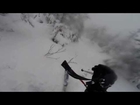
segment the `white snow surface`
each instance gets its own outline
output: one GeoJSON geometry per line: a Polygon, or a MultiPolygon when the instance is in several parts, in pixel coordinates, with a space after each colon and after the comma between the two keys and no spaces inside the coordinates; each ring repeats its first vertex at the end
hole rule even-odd
{"type": "MultiPolygon", "coordinates": [[[[57,58],[59,59],[54,59],[46,57],[45,55],[48,51],[51,45],[53,44],[55,45],[53,51],[55,51],[61,47],[61,45],[56,44],[50,40],[50,30],[52,30],[50,26],[45,24],[41,24],[32,19],[32,21],[35,27],[34,28],[27,23],[20,21],[20,17],[19,14],[12,14],[5,17],[0,16],[1,22],[6,23],[8,27],[12,28],[15,32],[10,32],[4,31],[0,32],[0,91],[50,91],[52,92],[59,91],[61,92],[63,88],[64,70],[61,66],[61,63],[65,60],[69,61],[73,57],[75,58],[71,61],[77,63],[70,63],[70,65],[75,72],[80,75],[91,79],[91,75],[81,72],[81,68],[87,70],[94,66],[104,62],[102,61],[111,57],[105,54],[101,52],[102,50],[96,43],[92,43],[84,37],[80,38],[79,42],[69,44],[63,48],[67,50],[61,53],[55,54],[51,57],[57,58]]],[[[109,91],[113,91],[117,92],[122,91],[140,91],[137,89],[122,77],[118,72],[118,79],[112,87],[107,90],[109,91]]],[[[80,81],[73,78],[69,76],[68,86],[66,91],[70,92],[74,91],[75,92],[83,92],[85,89],[84,85],[80,81]]]]}

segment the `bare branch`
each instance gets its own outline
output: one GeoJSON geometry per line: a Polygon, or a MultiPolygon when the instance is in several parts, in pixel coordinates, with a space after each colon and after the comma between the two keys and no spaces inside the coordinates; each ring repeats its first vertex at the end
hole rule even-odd
{"type": "Polygon", "coordinates": [[[31,20],[28,20],[29,23],[34,29],[34,25],[29,21],[31,20]]]}
{"type": "Polygon", "coordinates": [[[67,49],[62,50],[63,48],[63,47],[59,49],[57,49],[59,50],[53,53],[60,53],[65,51],[67,49]]]}
{"type": "Polygon", "coordinates": [[[36,14],[34,17],[34,20],[37,16],[36,14]]]}
{"type": "Polygon", "coordinates": [[[47,57],[48,58],[58,60],[60,57],[59,58],[47,57]]]}
{"type": "Polygon", "coordinates": [[[44,55],[47,56],[51,55],[51,52],[54,46],[53,43],[50,47],[49,51],[44,55]]]}
{"type": "Polygon", "coordinates": [[[75,62],[69,62],[71,63],[78,64],[75,62]]]}
{"type": "Polygon", "coordinates": [[[75,58],[71,58],[68,62],[68,63],[72,63],[70,62],[75,58]]]}
{"type": "Polygon", "coordinates": [[[77,57],[77,54],[75,57],[71,58],[68,62],[68,63],[72,63],[77,64],[76,62],[72,62],[73,59],[77,57]]]}
{"type": "Polygon", "coordinates": [[[52,52],[52,50],[54,46],[55,45],[51,45],[49,51],[44,55],[46,56],[50,56],[55,54],[64,52],[66,49],[63,49],[63,47],[54,52],[52,52]]]}
{"type": "Polygon", "coordinates": [[[52,49],[52,48],[56,45],[52,44],[50,47],[50,52],[52,49]]]}

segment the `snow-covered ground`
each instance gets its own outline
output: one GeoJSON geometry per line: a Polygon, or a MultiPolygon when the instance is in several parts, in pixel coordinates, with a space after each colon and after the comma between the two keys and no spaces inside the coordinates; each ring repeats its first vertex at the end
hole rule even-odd
{"type": "MultiPolygon", "coordinates": [[[[90,78],[91,76],[88,74],[81,72],[81,68],[86,70],[90,69],[95,65],[101,63],[103,63],[103,59],[104,60],[111,57],[103,53],[101,53],[102,49],[95,43],[94,44],[84,37],[81,38],[78,43],[72,43],[67,46],[64,47],[65,51],[61,53],[55,54],[52,56],[53,58],[46,57],[45,55],[48,51],[51,45],[55,45],[53,51],[55,51],[62,47],[61,46],[52,42],[50,39],[50,32],[51,28],[47,25],[45,24],[41,24],[35,21],[33,21],[35,27],[34,28],[29,25],[29,24],[19,20],[19,16],[17,13],[17,18],[15,18],[14,14],[6,17],[0,17],[1,19],[6,21],[0,21],[7,24],[8,27],[10,27],[15,31],[13,32],[8,32],[4,31],[0,32],[0,91],[62,91],[63,88],[64,70],[61,66],[61,63],[65,60],[69,61],[71,58],[75,58],[71,61],[76,63],[70,63],[70,65],[77,74],[90,78]],[[57,58],[59,59],[54,59],[57,58]]],[[[119,74],[118,75],[119,77],[115,84],[107,91],[139,91],[127,81],[119,74]]],[[[74,79],[70,76],[68,83],[69,81],[69,84],[67,88],[67,91],[84,91],[85,88],[82,83],[78,80],[74,79]]]]}

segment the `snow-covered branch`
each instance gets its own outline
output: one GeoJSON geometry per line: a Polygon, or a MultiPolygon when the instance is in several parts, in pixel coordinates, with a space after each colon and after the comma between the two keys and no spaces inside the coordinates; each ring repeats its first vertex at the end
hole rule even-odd
{"type": "Polygon", "coordinates": [[[34,26],[30,20],[30,19],[35,17],[31,16],[33,15],[28,13],[26,14],[27,13],[22,13],[21,15],[21,19],[27,23],[29,23],[33,28],[34,26]]]}

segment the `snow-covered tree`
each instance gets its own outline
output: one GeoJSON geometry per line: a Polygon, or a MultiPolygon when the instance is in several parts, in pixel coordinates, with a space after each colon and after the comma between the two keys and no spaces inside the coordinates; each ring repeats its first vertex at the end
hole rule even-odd
{"type": "Polygon", "coordinates": [[[53,13],[49,15],[53,15],[55,18],[57,20],[61,23],[68,27],[67,30],[68,28],[70,32],[71,30],[73,34],[68,36],[70,37],[68,38],[71,38],[71,41],[74,42],[78,41],[78,40],[82,34],[84,27],[84,21],[88,18],[87,15],[83,14],[81,14],[75,13],[77,14],[73,13],[53,13]]]}
{"type": "Polygon", "coordinates": [[[137,31],[132,33],[132,31],[129,35],[125,36],[124,37],[119,34],[115,35],[111,35],[107,33],[105,28],[93,28],[91,27],[87,29],[86,28],[85,33],[90,40],[94,42],[98,43],[98,44],[103,50],[103,52],[105,52],[111,55],[112,59],[105,60],[105,64],[109,66],[115,70],[120,71],[124,77],[131,81],[136,82],[134,83],[139,85],[136,87],[139,87],[140,79],[140,69],[139,71],[140,65],[140,30],[137,31]]]}
{"type": "Polygon", "coordinates": [[[135,31],[137,32],[131,33],[126,37],[119,39],[115,42],[114,40],[114,43],[111,43],[109,51],[112,52],[112,56],[114,61],[114,63],[110,63],[108,60],[108,65],[109,65],[113,68],[117,70],[119,70],[123,72],[128,73],[127,77],[126,78],[134,83],[139,85],[140,81],[140,69],[139,71],[140,65],[140,47],[138,42],[140,41],[138,37],[140,32],[139,31],[135,31]]]}
{"type": "Polygon", "coordinates": [[[72,13],[35,13],[37,14],[29,13],[22,13],[21,18],[23,21],[27,22],[33,27],[35,26],[33,25],[31,20],[34,19],[35,19],[40,23],[42,23],[51,24],[54,29],[53,28],[52,34],[54,35],[52,39],[55,42],[61,42],[59,41],[58,41],[58,37],[60,34],[60,38],[62,36],[67,39],[65,40],[70,40],[72,42],[77,42],[80,37],[82,34],[84,27],[84,20],[86,20],[88,18],[86,14],[72,13]]]}

